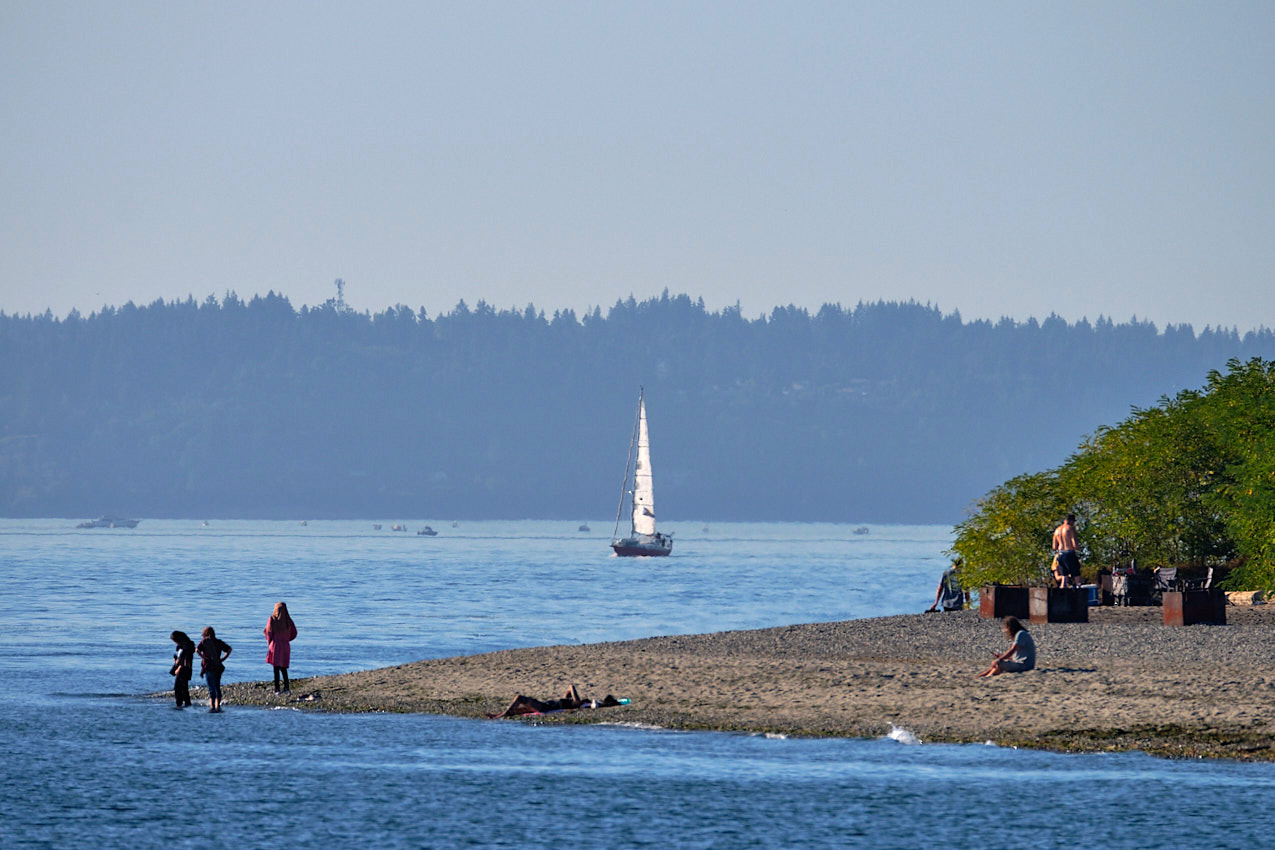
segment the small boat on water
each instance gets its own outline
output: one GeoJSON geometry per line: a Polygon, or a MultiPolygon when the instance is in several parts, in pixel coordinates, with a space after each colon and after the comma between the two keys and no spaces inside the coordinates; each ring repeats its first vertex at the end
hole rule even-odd
{"type": "Polygon", "coordinates": [[[591,530],[587,523],[584,523],[578,526],[578,532],[590,532],[591,530]]]}
{"type": "Polygon", "coordinates": [[[865,535],[870,533],[870,529],[866,526],[860,526],[853,529],[853,533],[857,535],[865,535]]]}
{"type": "Polygon", "coordinates": [[[647,419],[644,401],[644,391],[640,391],[637,416],[630,447],[611,547],[617,556],[668,556],[673,546],[672,536],[656,532],[653,491],[653,478],[651,466],[647,419]],[[631,502],[631,532],[628,538],[618,539],[618,530],[626,499],[631,502]],[[629,489],[630,476],[634,486],[629,489]]]}
{"type": "Polygon", "coordinates": [[[428,525],[423,528],[417,531],[417,536],[431,536],[429,537],[437,536],[438,532],[428,525]]]}
{"type": "Polygon", "coordinates": [[[107,515],[94,520],[87,521],[79,523],[76,527],[80,529],[97,528],[134,528],[138,525],[139,520],[107,515]]]}
{"type": "Polygon", "coordinates": [[[373,523],[372,526],[373,530],[382,530],[382,524],[378,523],[373,523]]]}

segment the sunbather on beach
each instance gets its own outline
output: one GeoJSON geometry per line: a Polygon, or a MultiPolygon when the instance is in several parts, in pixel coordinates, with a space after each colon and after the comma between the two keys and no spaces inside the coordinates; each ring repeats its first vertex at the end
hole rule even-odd
{"type": "Polygon", "coordinates": [[[609,694],[601,701],[581,699],[576,687],[573,683],[559,700],[542,701],[519,694],[504,712],[488,716],[494,719],[532,714],[540,714],[553,711],[576,709],[583,707],[610,707],[622,704],[609,694]]]}
{"type": "Polygon", "coordinates": [[[998,655],[990,667],[976,677],[994,676],[1007,672],[1023,672],[1034,669],[1036,652],[1033,639],[1016,617],[1004,617],[1003,629],[1007,639],[1011,640],[1011,645],[1007,651],[998,655]]]}

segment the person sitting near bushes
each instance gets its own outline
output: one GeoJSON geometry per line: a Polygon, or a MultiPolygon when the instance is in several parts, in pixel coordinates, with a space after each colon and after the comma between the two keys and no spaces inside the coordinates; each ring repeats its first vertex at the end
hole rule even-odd
{"type": "Polygon", "coordinates": [[[968,600],[968,595],[963,589],[960,582],[959,573],[961,562],[958,558],[942,575],[936,594],[934,602],[926,611],[926,613],[936,612],[940,606],[945,611],[958,611],[963,609],[968,600]]]}

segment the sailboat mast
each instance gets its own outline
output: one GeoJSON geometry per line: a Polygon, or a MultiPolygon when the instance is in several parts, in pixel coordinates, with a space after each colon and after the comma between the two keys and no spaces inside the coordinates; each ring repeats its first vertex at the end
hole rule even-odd
{"type": "Polygon", "coordinates": [[[613,532],[613,539],[618,539],[618,529],[620,520],[623,513],[623,506],[628,486],[629,474],[633,461],[633,452],[638,440],[638,432],[643,406],[644,388],[640,388],[640,393],[638,411],[636,415],[623,477],[619,502],[617,506],[617,515],[613,532]]]}

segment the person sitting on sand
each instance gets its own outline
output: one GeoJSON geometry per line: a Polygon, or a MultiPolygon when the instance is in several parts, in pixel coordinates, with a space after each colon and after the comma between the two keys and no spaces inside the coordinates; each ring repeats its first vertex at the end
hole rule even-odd
{"type": "Polygon", "coordinates": [[[573,683],[559,700],[542,701],[519,694],[504,712],[487,716],[494,719],[532,714],[541,714],[554,711],[576,709],[584,707],[612,707],[622,704],[609,694],[601,701],[582,699],[573,683]]]}
{"type": "Polygon", "coordinates": [[[985,677],[998,675],[1007,672],[1017,673],[1034,669],[1036,652],[1034,641],[1021,623],[1016,617],[1009,616],[1004,618],[1003,629],[1007,639],[1011,640],[1011,646],[1003,653],[998,655],[990,667],[976,677],[985,677]]]}

